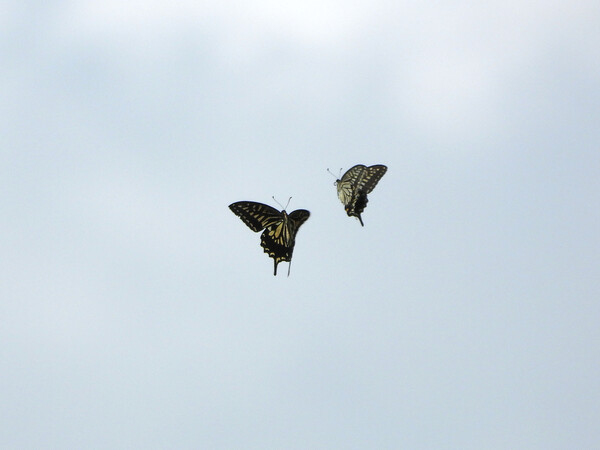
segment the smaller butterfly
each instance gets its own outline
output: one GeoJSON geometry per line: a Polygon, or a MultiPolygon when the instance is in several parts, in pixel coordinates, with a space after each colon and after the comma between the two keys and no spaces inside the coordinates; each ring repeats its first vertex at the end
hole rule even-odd
{"type": "Polygon", "coordinates": [[[274,260],[274,275],[276,275],[278,263],[282,261],[286,261],[290,263],[288,270],[288,277],[289,275],[296,234],[299,228],[310,216],[310,212],[303,209],[295,210],[288,215],[284,208],[281,212],[274,208],[262,203],[247,201],[241,201],[230,204],[229,207],[247,226],[255,232],[264,230],[261,236],[261,245],[266,253],[274,260]]]}
{"type": "Polygon", "coordinates": [[[335,183],[337,187],[337,193],[340,200],[344,206],[348,216],[353,216],[358,218],[362,226],[365,226],[360,215],[366,207],[368,201],[367,196],[375,187],[387,170],[387,166],[383,165],[375,165],[368,167],[359,164],[354,166],[344,173],[341,179],[337,179],[335,183]]]}

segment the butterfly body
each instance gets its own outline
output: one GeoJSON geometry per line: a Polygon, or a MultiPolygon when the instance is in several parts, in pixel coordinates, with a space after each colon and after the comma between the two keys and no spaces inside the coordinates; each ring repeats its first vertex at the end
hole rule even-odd
{"type": "Polygon", "coordinates": [[[248,201],[241,201],[230,204],[229,207],[249,228],[256,232],[264,230],[261,236],[261,246],[268,255],[274,259],[274,275],[277,275],[277,265],[282,261],[291,262],[297,232],[299,228],[310,216],[310,212],[303,209],[296,210],[288,214],[285,210],[279,211],[272,207],[261,203],[248,201]]]}
{"type": "Polygon", "coordinates": [[[348,216],[353,216],[358,218],[362,226],[364,226],[361,216],[368,202],[367,194],[371,192],[388,169],[385,165],[374,165],[368,167],[360,164],[354,166],[344,173],[341,179],[336,180],[336,184],[338,197],[344,206],[348,216]]]}

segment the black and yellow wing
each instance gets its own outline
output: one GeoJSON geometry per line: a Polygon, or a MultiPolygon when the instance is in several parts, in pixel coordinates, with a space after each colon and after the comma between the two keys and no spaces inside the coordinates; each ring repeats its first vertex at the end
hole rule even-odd
{"type": "Polygon", "coordinates": [[[278,262],[285,261],[291,262],[297,232],[299,228],[310,216],[310,212],[306,210],[296,210],[288,215],[285,210],[279,211],[267,205],[261,203],[244,201],[231,204],[229,208],[244,221],[249,228],[256,232],[264,230],[261,236],[261,245],[266,253],[274,260],[274,275],[276,275],[278,262]]]}
{"type": "Polygon", "coordinates": [[[261,203],[248,201],[233,202],[229,207],[233,213],[240,217],[245,224],[255,232],[257,232],[274,224],[281,220],[282,216],[282,213],[273,207],[261,203]]]}
{"type": "Polygon", "coordinates": [[[351,168],[339,179],[336,182],[338,197],[344,206],[348,216],[353,216],[358,218],[362,226],[365,226],[360,215],[366,207],[368,201],[367,194],[373,191],[379,181],[387,171],[386,165],[374,165],[369,167],[362,165],[356,165],[351,168]]]}

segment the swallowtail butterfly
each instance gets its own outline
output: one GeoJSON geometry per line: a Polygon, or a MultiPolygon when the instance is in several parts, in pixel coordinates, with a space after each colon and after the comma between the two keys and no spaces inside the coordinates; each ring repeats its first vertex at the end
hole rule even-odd
{"type": "Polygon", "coordinates": [[[375,165],[368,167],[358,164],[346,171],[342,177],[335,182],[338,196],[344,206],[348,216],[353,216],[358,218],[362,226],[365,226],[360,215],[366,207],[368,201],[367,196],[375,187],[387,170],[387,166],[383,165],[375,165]]]}
{"type": "Polygon", "coordinates": [[[284,261],[290,262],[290,267],[297,232],[299,228],[310,216],[310,212],[303,209],[296,210],[288,214],[285,210],[279,211],[272,207],[261,203],[248,201],[233,202],[229,207],[233,213],[240,217],[243,222],[256,233],[264,229],[261,238],[261,245],[267,254],[274,259],[274,275],[277,275],[277,266],[279,262],[284,261]]]}

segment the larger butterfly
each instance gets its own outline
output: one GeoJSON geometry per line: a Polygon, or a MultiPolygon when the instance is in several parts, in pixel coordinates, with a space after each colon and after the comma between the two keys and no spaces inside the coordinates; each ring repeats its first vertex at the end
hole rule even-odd
{"type": "Polygon", "coordinates": [[[360,215],[366,207],[368,201],[367,196],[375,187],[387,170],[387,166],[383,165],[375,165],[368,167],[358,164],[346,171],[342,177],[335,182],[338,196],[344,206],[348,216],[353,216],[358,218],[362,226],[365,226],[360,215]]]}
{"type": "Polygon", "coordinates": [[[310,216],[310,212],[303,209],[295,210],[288,215],[284,209],[281,212],[270,206],[261,203],[248,201],[233,202],[229,207],[233,213],[240,217],[245,224],[256,233],[264,229],[261,238],[261,245],[266,253],[274,260],[274,275],[276,275],[278,263],[282,261],[290,262],[290,267],[297,232],[299,228],[310,216]]]}

